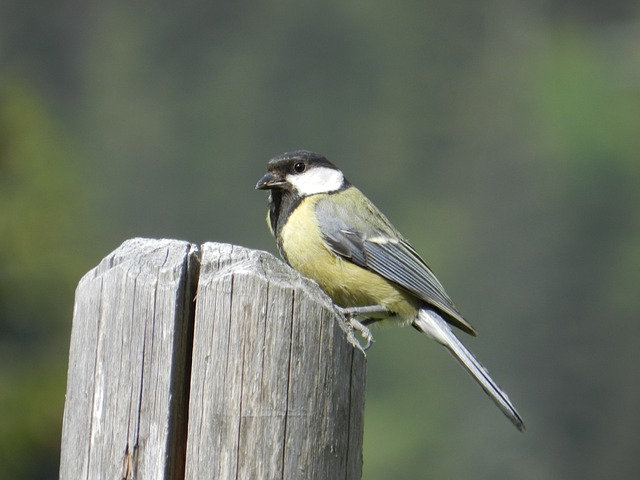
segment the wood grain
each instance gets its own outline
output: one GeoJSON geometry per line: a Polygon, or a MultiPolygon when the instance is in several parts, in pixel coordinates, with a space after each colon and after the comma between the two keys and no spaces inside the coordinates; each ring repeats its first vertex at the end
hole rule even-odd
{"type": "Polygon", "coordinates": [[[60,479],[360,479],[362,470],[365,358],[350,329],[318,286],[269,254],[230,245],[207,243],[200,249],[190,243],[173,240],[130,239],[82,278],[76,290],[61,450],[60,479]]]}
{"type": "Polygon", "coordinates": [[[184,466],[185,413],[188,391],[185,387],[189,373],[192,327],[192,301],[197,271],[197,249],[193,244],[171,240],[150,240],[134,239],[126,242],[81,279],[76,291],[62,439],[60,479],[140,478],[157,479],[182,477],[184,466]]]}
{"type": "Polygon", "coordinates": [[[221,244],[205,244],[202,249],[202,265],[197,294],[186,475],[187,479],[213,478],[228,479],[357,479],[361,477],[365,365],[363,353],[346,340],[344,323],[338,322],[331,302],[315,284],[305,279],[269,254],[221,244]]]}

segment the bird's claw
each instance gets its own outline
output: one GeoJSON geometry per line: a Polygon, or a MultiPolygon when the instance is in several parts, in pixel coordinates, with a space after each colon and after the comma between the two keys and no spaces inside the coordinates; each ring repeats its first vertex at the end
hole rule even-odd
{"type": "Polygon", "coordinates": [[[354,318],[349,318],[349,323],[351,327],[355,330],[357,330],[366,341],[366,343],[362,348],[364,352],[369,349],[375,341],[371,332],[368,327],[367,327],[356,319],[354,318]]]}
{"type": "Polygon", "coordinates": [[[348,321],[351,328],[351,333],[353,340],[357,342],[363,352],[369,349],[375,341],[373,336],[368,327],[354,317],[376,314],[388,315],[389,311],[385,308],[380,306],[375,305],[373,306],[366,306],[347,308],[338,307],[338,309],[345,317],[348,321]],[[364,348],[357,340],[353,334],[353,330],[357,330],[366,341],[364,348]]]}

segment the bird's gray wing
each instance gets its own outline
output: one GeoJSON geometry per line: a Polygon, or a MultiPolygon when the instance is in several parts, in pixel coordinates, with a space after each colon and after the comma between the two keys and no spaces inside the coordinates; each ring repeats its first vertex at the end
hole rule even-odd
{"type": "Polygon", "coordinates": [[[447,319],[466,332],[475,335],[475,330],[460,314],[431,270],[409,243],[405,241],[380,211],[363,196],[364,202],[359,202],[358,206],[348,208],[329,199],[320,200],[316,206],[316,213],[325,242],[332,251],[343,258],[380,275],[446,314],[447,319]],[[372,225],[369,218],[380,218],[380,224],[372,225]]]}

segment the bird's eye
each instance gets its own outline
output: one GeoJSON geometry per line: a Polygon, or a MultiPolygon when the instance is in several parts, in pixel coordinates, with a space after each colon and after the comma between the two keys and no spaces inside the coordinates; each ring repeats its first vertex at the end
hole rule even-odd
{"type": "Polygon", "coordinates": [[[306,169],[306,164],[303,162],[298,162],[296,163],[295,163],[293,168],[296,173],[301,173],[305,171],[306,169]]]}

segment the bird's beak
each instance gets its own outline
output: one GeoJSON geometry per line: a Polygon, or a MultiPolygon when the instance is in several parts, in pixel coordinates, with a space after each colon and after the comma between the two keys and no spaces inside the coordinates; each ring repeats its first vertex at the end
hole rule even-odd
{"type": "Polygon", "coordinates": [[[271,189],[280,185],[284,183],[282,179],[280,179],[271,173],[267,173],[259,180],[255,187],[256,189],[260,189],[264,190],[271,189]]]}

